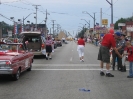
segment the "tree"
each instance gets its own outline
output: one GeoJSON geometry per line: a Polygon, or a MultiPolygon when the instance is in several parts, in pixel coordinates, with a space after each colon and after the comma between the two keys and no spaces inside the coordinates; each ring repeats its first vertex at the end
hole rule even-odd
{"type": "Polygon", "coordinates": [[[128,17],[130,18],[122,18],[118,19],[118,22],[117,20],[114,26],[114,29],[117,29],[115,30],[119,29],[118,24],[119,23],[125,23],[131,21],[133,21],[133,17],[128,17]]]}
{"type": "Polygon", "coordinates": [[[3,21],[1,23],[2,33],[3,35],[7,35],[9,33],[6,31],[10,30],[13,30],[13,26],[8,24],[3,21]]]}
{"type": "Polygon", "coordinates": [[[116,22],[114,26],[114,29],[119,29],[118,24],[119,23],[125,23],[126,21],[126,19],[122,18],[117,21],[116,22]]]}

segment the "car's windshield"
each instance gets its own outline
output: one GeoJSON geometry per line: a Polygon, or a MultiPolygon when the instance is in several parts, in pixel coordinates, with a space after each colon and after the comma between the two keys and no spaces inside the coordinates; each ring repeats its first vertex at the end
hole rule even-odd
{"type": "Polygon", "coordinates": [[[14,51],[17,47],[17,45],[13,45],[12,43],[12,45],[4,44],[0,44],[0,50],[10,50],[14,49],[14,51]]]}

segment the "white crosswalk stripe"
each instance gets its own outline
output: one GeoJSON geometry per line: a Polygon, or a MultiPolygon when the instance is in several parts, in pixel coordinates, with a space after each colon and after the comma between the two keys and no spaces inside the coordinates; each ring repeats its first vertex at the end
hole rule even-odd
{"type": "MultiPolygon", "coordinates": [[[[61,70],[59,71],[63,70],[61,71],[65,70],[63,71],[67,70],[69,70],[73,71],[71,70],[75,71],[74,70],[79,71],[83,70],[81,71],[86,70],[93,70],[91,71],[96,70],[101,70],[99,64],[32,64],[33,68],[32,66],[32,70],[39,70],[37,71],[42,70],[42,71],[47,70],[53,70],[51,71],[56,70],[54,71],[61,70]]],[[[104,70],[106,70],[106,68],[104,65],[104,70]]]]}

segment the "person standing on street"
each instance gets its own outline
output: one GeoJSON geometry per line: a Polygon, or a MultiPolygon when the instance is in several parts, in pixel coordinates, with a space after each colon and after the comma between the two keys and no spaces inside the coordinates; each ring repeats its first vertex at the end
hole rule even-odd
{"type": "Polygon", "coordinates": [[[52,49],[52,42],[53,42],[50,36],[48,36],[46,42],[45,41],[46,45],[46,60],[51,59],[52,59],[51,55],[52,49]]]}
{"type": "Polygon", "coordinates": [[[85,41],[83,40],[83,36],[80,36],[82,37],[78,40],[77,45],[78,45],[77,49],[79,56],[81,62],[84,62],[84,53],[85,41]]]}
{"type": "MultiPolygon", "coordinates": [[[[119,46],[118,50],[121,55],[123,55],[126,44],[125,37],[126,35],[123,33],[121,33],[121,39],[119,43],[120,47],[119,46]]],[[[123,71],[121,72],[125,71],[123,67],[125,65],[123,64],[122,63],[122,58],[118,58],[118,70],[123,71]]]]}
{"type": "Polygon", "coordinates": [[[109,32],[110,33],[105,34],[105,36],[104,36],[102,41],[101,44],[100,48],[99,49],[98,60],[102,61],[101,62],[100,64],[101,68],[100,75],[103,76],[105,75],[103,71],[103,64],[106,63],[106,77],[113,77],[115,76],[110,73],[110,52],[109,51],[112,46],[113,51],[114,49],[116,53],[119,57],[122,57],[118,51],[116,47],[116,43],[115,39],[116,39],[119,37],[117,36],[121,34],[117,33],[119,34],[114,34],[114,30],[113,29],[109,29],[108,33],[109,32]]]}
{"type": "Polygon", "coordinates": [[[127,78],[133,78],[133,47],[129,41],[126,42],[127,52],[129,64],[129,76],[128,74],[127,78]]]}
{"type": "MultiPolygon", "coordinates": [[[[116,53],[114,49],[112,52],[113,60],[113,64],[112,69],[115,70],[115,65],[116,61],[117,63],[118,67],[117,65],[117,70],[121,70],[122,63],[122,59],[120,58],[119,57],[116,53]]],[[[119,50],[123,47],[120,46],[122,46],[121,39],[121,33],[119,32],[114,33],[119,37],[116,39],[116,47],[120,54],[122,55],[121,51],[119,50]],[[117,34],[118,34],[119,35],[117,35],[117,34]]]]}

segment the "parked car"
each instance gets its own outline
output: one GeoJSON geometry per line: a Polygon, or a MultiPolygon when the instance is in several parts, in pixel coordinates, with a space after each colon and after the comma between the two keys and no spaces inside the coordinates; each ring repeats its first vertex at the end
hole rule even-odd
{"type": "Polygon", "coordinates": [[[20,74],[26,70],[31,71],[33,60],[34,54],[31,52],[25,49],[24,45],[22,44],[24,43],[10,43],[0,42],[0,76],[1,74],[4,75],[12,75],[12,77],[14,80],[18,80],[20,76],[20,74]]]}
{"type": "Polygon", "coordinates": [[[30,31],[27,31],[29,32],[23,32],[20,34],[22,37],[22,38],[21,42],[26,46],[28,50],[32,50],[32,52],[33,52],[35,56],[44,55],[46,55],[45,42],[46,41],[45,37],[41,35],[41,32],[32,31],[34,32],[30,31]],[[28,44],[25,44],[26,41],[28,41],[28,44]]]}
{"type": "Polygon", "coordinates": [[[61,40],[57,40],[57,46],[62,46],[62,44],[61,40]]]}
{"type": "Polygon", "coordinates": [[[57,47],[57,41],[54,40],[54,49],[58,48],[57,47]]]}

